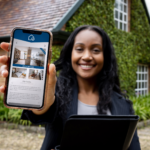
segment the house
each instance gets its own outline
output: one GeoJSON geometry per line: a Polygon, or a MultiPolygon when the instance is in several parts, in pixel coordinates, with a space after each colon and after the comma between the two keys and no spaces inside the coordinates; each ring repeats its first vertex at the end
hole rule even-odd
{"type": "MultiPolygon", "coordinates": [[[[58,58],[60,50],[68,37],[73,30],[77,27],[81,25],[88,24],[95,25],[99,26],[106,31],[110,38],[114,46],[118,64],[118,68],[120,79],[121,87],[122,91],[126,91],[130,95],[144,95],[149,93],[150,89],[150,38],[149,40],[150,32],[149,25],[150,21],[146,0],[108,0],[106,1],[102,0],[96,1],[98,0],[49,0],[37,1],[33,0],[21,1],[16,0],[12,1],[8,0],[1,0],[0,3],[1,12],[0,13],[1,18],[0,23],[0,41],[9,41],[9,36],[11,31],[13,27],[17,26],[21,26],[35,28],[47,29],[52,31],[54,37],[53,44],[53,61],[58,58]]],[[[0,51],[1,55],[3,52],[1,49],[0,51]]]]}

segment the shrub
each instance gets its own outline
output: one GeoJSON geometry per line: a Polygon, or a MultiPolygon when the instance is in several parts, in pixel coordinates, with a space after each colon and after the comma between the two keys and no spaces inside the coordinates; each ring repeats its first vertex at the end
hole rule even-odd
{"type": "Polygon", "coordinates": [[[9,109],[4,106],[3,101],[3,97],[0,97],[0,121],[7,121],[18,124],[27,125],[31,125],[31,122],[27,120],[24,120],[20,119],[22,112],[22,110],[20,109],[9,109]]]}
{"type": "Polygon", "coordinates": [[[133,103],[133,107],[135,111],[135,114],[139,116],[140,118],[140,120],[145,120],[150,119],[150,95],[145,96],[133,97],[130,97],[130,99],[131,99],[133,103]]]}

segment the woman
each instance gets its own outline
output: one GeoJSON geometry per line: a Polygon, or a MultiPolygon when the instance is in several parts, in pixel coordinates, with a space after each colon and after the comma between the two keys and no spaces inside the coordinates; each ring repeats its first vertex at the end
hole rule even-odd
{"type": "MultiPolygon", "coordinates": [[[[22,115],[22,119],[28,119],[37,124],[46,124],[46,133],[44,141],[41,150],[53,149],[57,145],[59,145],[62,133],[63,127],[68,117],[73,114],[93,114],[122,115],[129,115],[133,113],[132,103],[128,100],[124,98],[121,92],[119,82],[119,78],[117,72],[117,65],[113,47],[107,34],[100,28],[96,26],[82,26],[75,29],[70,36],[64,46],[61,52],[60,57],[55,63],[57,71],[60,71],[59,76],[56,84],[56,74],[55,67],[52,63],[49,68],[48,79],[48,86],[46,92],[44,107],[42,110],[24,110],[22,115]]],[[[130,146],[128,150],[140,150],[140,145],[136,131],[130,146]]],[[[2,66],[1,70],[2,76],[7,77],[8,73],[6,66],[2,66]]],[[[8,58],[1,56],[0,58],[0,62],[4,64],[7,63],[8,58]]],[[[3,49],[7,50],[9,44],[4,43],[0,44],[3,49]]],[[[4,86],[0,88],[1,93],[2,92],[6,91],[4,86]]]]}

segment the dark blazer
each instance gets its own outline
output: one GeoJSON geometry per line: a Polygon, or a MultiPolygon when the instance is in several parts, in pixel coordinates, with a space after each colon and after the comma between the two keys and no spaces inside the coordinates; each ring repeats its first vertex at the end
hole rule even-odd
{"type": "MultiPolygon", "coordinates": [[[[42,115],[38,116],[32,113],[32,111],[24,110],[22,114],[21,119],[27,119],[31,121],[32,123],[37,124],[45,124],[45,128],[46,132],[45,138],[42,145],[41,150],[47,150],[54,149],[55,146],[60,145],[60,141],[64,125],[67,119],[70,115],[77,114],[77,109],[78,95],[78,91],[77,86],[75,86],[73,92],[73,100],[70,104],[70,106],[67,114],[66,115],[66,119],[62,119],[58,114],[58,101],[57,96],[54,103],[46,113],[42,115]]],[[[112,115],[130,115],[131,113],[130,109],[132,107],[130,103],[119,94],[115,92],[113,92],[111,98],[111,108],[110,110],[112,115]]],[[[139,142],[139,139],[137,135],[137,130],[134,135],[130,146],[128,149],[129,150],[141,150],[139,142]]]]}

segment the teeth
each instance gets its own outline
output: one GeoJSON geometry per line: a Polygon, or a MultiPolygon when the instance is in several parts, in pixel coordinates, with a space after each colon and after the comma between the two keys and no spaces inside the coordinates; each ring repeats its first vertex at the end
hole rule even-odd
{"type": "Polygon", "coordinates": [[[81,65],[82,69],[83,68],[89,69],[93,67],[94,66],[85,65],[81,65]]]}

